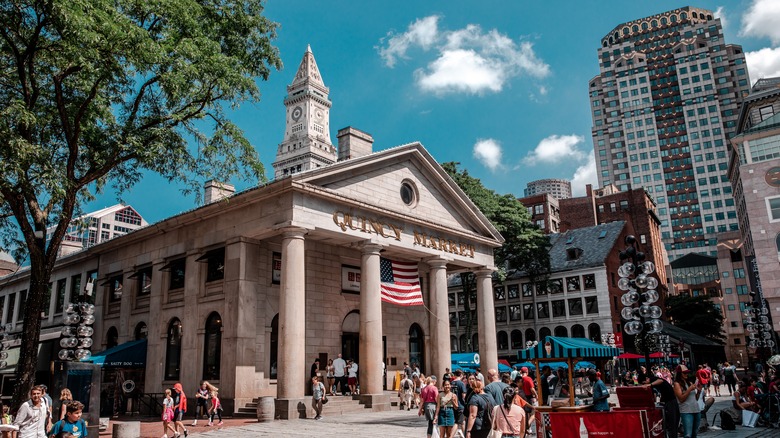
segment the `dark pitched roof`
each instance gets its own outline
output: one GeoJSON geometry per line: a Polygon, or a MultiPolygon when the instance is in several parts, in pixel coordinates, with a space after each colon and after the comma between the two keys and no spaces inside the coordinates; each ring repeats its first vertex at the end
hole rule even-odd
{"type": "Polygon", "coordinates": [[[717,257],[695,253],[689,253],[674,260],[670,264],[673,269],[710,266],[717,265],[717,257]]]}
{"type": "Polygon", "coordinates": [[[551,248],[550,253],[551,272],[557,272],[603,265],[607,257],[614,247],[625,225],[625,221],[616,221],[595,226],[570,230],[564,233],[550,235],[551,248]]]}
{"type": "Polygon", "coordinates": [[[685,330],[669,323],[670,322],[663,321],[663,326],[662,333],[669,335],[670,337],[684,342],[691,345],[709,346],[716,347],[722,347],[723,345],[708,339],[704,337],[685,330]]]}

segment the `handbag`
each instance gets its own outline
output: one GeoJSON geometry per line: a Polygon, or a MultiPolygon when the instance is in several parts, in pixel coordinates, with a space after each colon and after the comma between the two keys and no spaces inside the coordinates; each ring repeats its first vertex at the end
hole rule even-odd
{"type": "Polygon", "coordinates": [[[323,397],[322,402],[323,405],[327,404],[329,400],[327,397],[323,397]]]}
{"type": "Polygon", "coordinates": [[[745,427],[751,427],[751,428],[755,427],[757,421],[759,416],[757,413],[749,410],[742,410],[742,426],[745,427]]]}
{"type": "Polygon", "coordinates": [[[498,429],[497,422],[495,421],[496,415],[496,410],[500,408],[500,406],[495,406],[493,409],[492,415],[493,421],[491,430],[489,434],[488,433],[488,438],[502,438],[503,436],[503,432],[498,429]]]}

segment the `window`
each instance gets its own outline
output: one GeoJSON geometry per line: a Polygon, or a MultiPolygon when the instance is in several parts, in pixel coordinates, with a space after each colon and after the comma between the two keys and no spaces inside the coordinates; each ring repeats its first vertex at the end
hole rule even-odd
{"type": "Polygon", "coordinates": [[[520,349],[524,348],[524,345],[522,339],[522,332],[519,330],[513,330],[511,333],[510,337],[511,341],[511,348],[514,349],[520,349]]]}
{"type": "Polygon", "coordinates": [[[494,295],[496,300],[505,300],[506,296],[504,286],[494,287],[494,295]]]}
{"type": "Polygon", "coordinates": [[[523,316],[524,320],[533,320],[534,318],[534,307],[532,303],[526,303],[528,304],[523,304],[523,316]]]}
{"type": "Polygon", "coordinates": [[[541,303],[537,303],[537,317],[540,319],[545,318],[543,319],[547,319],[550,317],[549,308],[549,303],[547,302],[539,302],[541,303]]]}
{"type": "Polygon", "coordinates": [[[583,275],[583,281],[584,289],[595,289],[596,287],[595,275],[593,274],[589,274],[587,275],[583,275]]]}
{"type": "Polygon", "coordinates": [[[580,289],[580,279],[577,275],[576,277],[567,277],[566,279],[567,291],[572,292],[581,290],[580,289]]]}
{"type": "Polygon", "coordinates": [[[151,290],[151,284],[153,268],[150,266],[139,270],[128,278],[135,278],[137,282],[137,296],[145,296],[150,294],[151,290]]]}
{"type": "Polygon", "coordinates": [[[136,340],[147,339],[148,337],[148,328],[145,322],[139,322],[136,326],[134,332],[134,339],[136,340]]]}
{"type": "Polygon", "coordinates": [[[75,275],[71,277],[70,294],[70,301],[74,301],[76,297],[82,294],[81,287],[81,274],[75,275]]]}
{"type": "Polygon", "coordinates": [[[180,376],[181,348],[182,326],[181,322],[178,318],[174,318],[168,325],[166,347],[165,380],[179,380],[180,376]]]}
{"type": "Polygon", "coordinates": [[[599,312],[598,308],[597,297],[596,296],[593,296],[589,297],[585,297],[585,303],[586,313],[589,314],[598,314],[599,312]]]}
{"type": "Polygon", "coordinates": [[[564,292],[563,291],[563,279],[553,279],[548,281],[548,289],[550,294],[555,294],[564,292]]]}
{"type": "Polygon", "coordinates": [[[553,317],[564,317],[566,316],[565,309],[565,300],[555,300],[551,302],[552,306],[552,311],[553,317]]]}
{"type": "Polygon", "coordinates": [[[526,283],[522,284],[522,296],[525,297],[532,297],[533,295],[533,287],[531,283],[526,283]]]}
{"type": "Polygon", "coordinates": [[[213,312],[209,316],[206,322],[205,330],[204,353],[203,380],[220,380],[220,374],[221,340],[222,324],[221,317],[217,312],[213,312]]]}
{"type": "Polygon", "coordinates": [[[509,306],[509,316],[511,321],[520,321],[521,319],[522,309],[520,305],[511,305],[513,306],[509,306]]]}
{"type": "Polygon", "coordinates": [[[570,316],[577,315],[583,315],[582,301],[579,297],[575,299],[570,299],[568,300],[569,310],[569,314],[570,316]]]}
{"type": "Polygon", "coordinates": [[[508,285],[507,290],[508,288],[508,298],[511,299],[515,299],[519,298],[519,285],[517,284],[510,284],[512,285],[508,285]]]}
{"type": "Polygon", "coordinates": [[[542,205],[537,205],[535,206],[534,207],[534,214],[543,214],[544,212],[544,206],[542,205]]]}
{"type": "Polygon", "coordinates": [[[195,260],[198,262],[202,262],[207,263],[206,283],[224,279],[225,247],[214,249],[208,251],[195,260]]]}
{"type": "Polygon", "coordinates": [[[556,337],[568,337],[568,330],[566,327],[562,326],[557,326],[554,331],[556,337]]]}
{"type": "Polygon", "coordinates": [[[762,107],[759,109],[760,119],[762,121],[767,119],[773,116],[774,114],[773,108],[770,104],[769,106],[762,107]]]}
{"type": "Polygon", "coordinates": [[[119,337],[117,328],[113,326],[108,329],[106,336],[106,348],[112,348],[118,345],[118,337],[119,337]]]}
{"type": "Polygon", "coordinates": [[[109,303],[121,301],[123,290],[123,277],[121,273],[117,275],[111,276],[107,282],[103,283],[103,285],[108,286],[108,299],[109,303]]]}
{"type": "Polygon", "coordinates": [[[3,322],[7,323],[11,323],[15,322],[14,314],[15,308],[16,298],[16,294],[12,294],[8,295],[8,308],[7,319],[3,322]]]}
{"type": "Polygon", "coordinates": [[[575,324],[571,329],[572,337],[577,338],[585,338],[585,329],[582,325],[578,324],[575,324]]]}
{"type": "Polygon", "coordinates": [[[66,287],[67,279],[61,279],[57,281],[56,294],[55,310],[54,311],[55,314],[59,314],[63,312],[64,308],[64,304],[66,300],[66,287]]]}
{"type": "Polygon", "coordinates": [[[734,270],[734,278],[745,278],[745,272],[744,268],[738,268],[734,270]]]}
{"type": "Polygon", "coordinates": [[[508,337],[506,332],[502,331],[500,331],[497,335],[497,349],[500,350],[507,350],[509,347],[508,337]]]}
{"type": "Polygon", "coordinates": [[[773,198],[766,198],[767,208],[769,213],[769,217],[771,222],[780,221],[780,197],[773,198]]]}
{"type": "Polygon", "coordinates": [[[495,308],[495,321],[498,322],[506,322],[507,320],[507,310],[506,306],[500,306],[495,308]]]}
{"type": "Polygon", "coordinates": [[[183,288],[185,283],[186,263],[186,258],[181,258],[172,261],[165,265],[160,270],[168,270],[170,274],[169,283],[169,290],[178,289],[183,288]]]}
{"type": "Polygon", "coordinates": [[[740,295],[747,295],[748,293],[748,286],[746,285],[737,285],[736,288],[737,294],[740,295]]]}

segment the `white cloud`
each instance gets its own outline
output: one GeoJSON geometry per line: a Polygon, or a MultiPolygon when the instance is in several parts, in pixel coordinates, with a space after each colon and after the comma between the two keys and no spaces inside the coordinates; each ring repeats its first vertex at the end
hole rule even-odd
{"type": "Polygon", "coordinates": [[[383,38],[380,42],[387,40],[386,47],[379,48],[380,56],[384,59],[387,66],[391,68],[395,65],[397,58],[405,58],[407,50],[412,46],[418,46],[427,51],[438,38],[438,21],[440,17],[435,15],[419,19],[409,25],[406,32],[397,35],[392,32],[388,32],[387,38],[383,38]]]}
{"type": "Polygon", "coordinates": [[[430,16],[418,20],[411,24],[406,32],[397,36],[389,32],[387,41],[383,40],[379,52],[388,67],[393,67],[398,58],[406,58],[407,51],[414,46],[418,46],[425,50],[435,49],[436,57],[431,60],[423,60],[427,66],[416,69],[414,76],[419,87],[424,91],[439,94],[458,92],[477,94],[500,91],[511,78],[522,76],[529,76],[540,79],[547,77],[550,73],[550,66],[536,55],[531,42],[527,41],[516,42],[507,36],[494,29],[486,32],[478,25],[470,24],[460,30],[451,31],[438,29],[438,16],[430,16]]]}
{"type": "Polygon", "coordinates": [[[477,141],[473,147],[473,156],[492,171],[494,171],[500,167],[501,167],[502,155],[502,148],[499,142],[493,139],[482,139],[477,141]]]}
{"type": "Polygon", "coordinates": [[[764,48],[757,51],[745,53],[746,61],[752,82],[755,83],[758,79],[765,78],[776,77],[780,76],[780,47],[776,48],[764,48]]]}
{"type": "Polygon", "coordinates": [[[587,162],[577,168],[571,180],[572,188],[572,193],[574,197],[583,196],[585,195],[585,189],[587,184],[590,184],[594,187],[598,187],[597,169],[595,161],[595,157],[593,154],[589,154],[587,162]]]}
{"type": "Polygon", "coordinates": [[[742,17],[742,27],[739,33],[740,36],[760,37],[765,37],[770,39],[774,45],[780,44],[780,1],[774,0],[754,0],[747,11],[742,17]]]}
{"type": "Polygon", "coordinates": [[[729,22],[729,18],[727,16],[725,12],[725,8],[722,6],[717,7],[717,8],[714,13],[714,17],[718,18],[721,20],[721,24],[724,29],[728,26],[729,22]]]}
{"type": "Polygon", "coordinates": [[[578,149],[577,145],[583,142],[583,137],[576,135],[551,135],[540,142],[533,151],[529,152],[527,156],[522,161],[528,165],[535,165],[539,163],[555,164],[569,159],[573,159],[577,161],[583,160],[586,156],[585,152],[578,149]]]}

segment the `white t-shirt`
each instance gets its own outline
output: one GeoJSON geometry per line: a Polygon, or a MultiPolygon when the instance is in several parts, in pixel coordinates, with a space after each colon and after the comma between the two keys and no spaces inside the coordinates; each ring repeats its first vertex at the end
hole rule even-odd
{"type": "Polygon", "coordinates": [[[343,377],[345,374],[346,363],[344,359],[340,358],[338,358],[333,361],[334,372],[334,376],[337,377],[343,377]]]}
{"type": "Polygon", "coordinates": [[[357,363],[353,362],[348,371],[348,377],[355,378],[357,377],[358,365],[357,363]]]}

